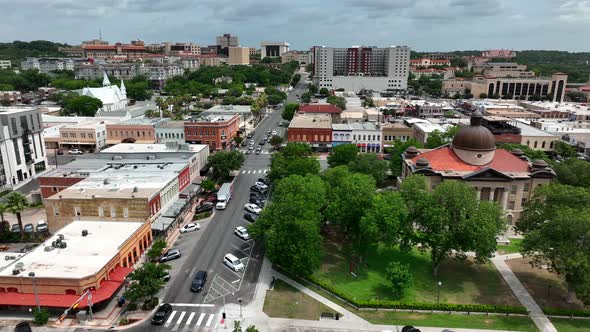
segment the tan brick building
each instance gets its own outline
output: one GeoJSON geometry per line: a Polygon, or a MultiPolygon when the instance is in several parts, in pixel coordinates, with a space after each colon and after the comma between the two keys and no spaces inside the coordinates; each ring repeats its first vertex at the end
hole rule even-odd
{"type": "Polygon", "coordinates": [[[156,143],[155,127],[158,123],[164,121],[163,119],[153,119],[146,118],[142,119],[133,119],[114,124],[106,124],[107,136],[107,145],[113,145],[121,143],[156,143]]]}
{"type": "Polygon", "coordinates": [[[231,65],[248,65],[250,56],[249,53],[249,48],[247,47],[229,47],[229,51],[228,64],[231,65]]]}

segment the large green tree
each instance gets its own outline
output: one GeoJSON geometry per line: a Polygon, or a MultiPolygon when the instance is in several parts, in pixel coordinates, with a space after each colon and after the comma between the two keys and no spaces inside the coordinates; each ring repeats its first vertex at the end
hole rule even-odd
{"type": "Polygon", "coordinates": [[[96,113],[103,105],[101,100],[93,97],[87,96],[82,96],[75,94],[69,94],[61,100],[62,111],[63,115],[69,116],[72,115],[93,117],[96,113]]]}
{"type": "Polygon", "coordinates": [[[219,151],[214,154],[209,156],[208,161],[212,169],[214,177],[218,178],[225,178],[229,177],[230,172],[238,169],[244,164],[245,158],[243,154],[239,151],[219,151]]]}
{"type": "Polygon", "coordinates": [[[282,118],[286,120],[291,121],[295,114],[299,108],[299,104],[295,103],[290,103],[285,106],[283,111],[282,114],[282,118]]]}
{"type": "Polygon", "coordinates": [[[553,149],[557,155],[558,155],[565,159],[575,157],[577,156],[576,148],[573,146],[563,141],[556,141],[553,149]]]}
{"type": "Polygon", "coordinates": [[[561,183],[569,185],[590,188],[590,163],[584,160],[580,160],[575,158],[571,158],[561,163],[557,163],[553,166],[557,175],[557,178],[561,183]]]}
{"type": "Polygon", "coordinates": [[[361,234],[365,243],[377,243],[381,242],[390,247],[398,245],[401,243],[407,243],[406,238],[414,231],[408,221],[408,211],[405,205],[402,195],[398,192],[385,192],[387,193],[378,194],[374,196],[370,207],[364,216],[361,218],[360,225],[361,234]]]}
{"type": "Polygon", "coordinates": [[[281,151],[274,153],[271,159],[271,164],[269,178],[273,181],[279,180],[294,174],[301,175],[312,174],[319,175],[320,166],[319,161],[311,155],[311,149],[307,144],[299,143],[288,143],[281,151]]]}
{"type": "Polygon", "coordinates": [[[539,267],[548,265],[551,270],[563,276],[568,284],[568,302],[572,302],[574,293],[578,293],[578,297],[588,304],[590,303],[590,281],[587,277],[590,273],[590,189],[554,183],[549,185],[536,187],[533,198],[525,205],[525,209],[516,228],[525,235],[521,247],[522,254],[533,257],[533,265],[539,267]]]}
{"type": "Polygon", "coordinates": [[[129,301],[134,302],[145,298],[152,299],[155,297],[164,284],[162,277],[171,266],[164,264],[146,262],[140,267],[136,269],[128,276],[131,281],[130,284],[125,293],[125,296],[129,301]]]}
{"type": "Polygon", "coordinates": [[[422,148],[422,144],[418,141],[412,138],[404,142],[400,140],[394,140],[393,147],[389,150],[391,155],[390,164],[391,171],[393,176],[401,176],[402,172],[402,162],[403,164],[402,155],[406,149],[412,146],[418,148],[422,148]]]}
{"type": "Polygon", "coordinates": [[[409,211],[409,221],[416,226],[415,243],[421,243],[421,250],[430,250],[433,267],[433,274],[436,278],[441,263],[455,251],[459,256],[466,252],[475,252],[477,261],[484,261],[492,256],[496,249],[496,238],[504,229],[504,223],[501,209],[495,202],[479,201],[473,188],[460,181],[446,181],[436,187],[433,192],[428,191],[425,176],[415,175],[404,180],[401,187],[401,191],[409,211]]]}
{"type": "Polygon", "coordinates": [[[330,167],[334,167],[342,165],[347,165],[351,162],[354,161],[359,152],[359,148],[354,144],[343,144],[334,147],[329,155],[327,160],[330,167]]]}
{"type": "Polygon", "coordinates": [[[380,159],[378,155],[374,153],[362,153],[357,155],[355,159],[351,161],[348,165],[350,172],[357,172],[369,175],[375,179],[377,186],[381,186],[385,183],[387,167],[387,161],[380,159]]]}
{"type": "Polygon", "coordinates": [[[266,255],[272,262],[297,273],[310,274],[320,266],[322,254],[322,238],[320,234],[320,225],[322,218],[320,211],[326,201],[326,186],[318,176],[312,175],[303,176],[297,175],[292,175],[277,182],[273,196],[273,201],[262,213],[258,221],[250,226],[249,230],[253,237],[264,243],[266,255]]]}

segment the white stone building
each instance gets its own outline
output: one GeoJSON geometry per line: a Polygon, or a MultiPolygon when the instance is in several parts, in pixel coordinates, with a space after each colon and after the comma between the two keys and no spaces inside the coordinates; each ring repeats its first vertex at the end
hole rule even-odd
{"type": "Polygon", "coordinates": [[[352,131],[352,139],[351,143],[356,144],[359,148],[361,152],[365,152],[380,153],[382,149],[381,144],[381,129],[374,124],[369,122],[357,122],[348,124],[352,131]]]}
{"type": "Polygon", "coordinates": [[[127,105],[128,100],[126,94],[126,89],[123,81],[121,81],[121,89],[116,85],[111,85],[107,75],[104,72],[103,84],[103,88],[89,88],[87,87],[82,89],[81,95],[94,97],[101,100],[104,106],[98,110],[102,113],[113,111],[123,110],[127,105]]]}

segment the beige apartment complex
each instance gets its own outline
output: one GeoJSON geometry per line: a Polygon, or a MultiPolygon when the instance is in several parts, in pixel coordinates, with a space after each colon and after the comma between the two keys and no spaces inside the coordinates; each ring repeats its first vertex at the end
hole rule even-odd
{"type": "Polygon", "coordinates": [[[249,65],[250,51],[248,47],[229,47],[229,51],[228,64],[231,65],[249,65]]]}

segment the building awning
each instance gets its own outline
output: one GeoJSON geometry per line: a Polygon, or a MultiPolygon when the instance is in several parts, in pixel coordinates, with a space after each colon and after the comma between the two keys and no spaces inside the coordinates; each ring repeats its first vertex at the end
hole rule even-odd
{"type": "Polygon", "coordinates": [[[195,194],[199,192],[201,188],[200,185],[192,183],[191,183],[180,193],[181,197],[184,196],[190,196],[191,194],[195,194]]]}
{"type": "Polygon", "coordinates": [[[179,215],[183,208],[188,202],[189,201],[185,198],[179,198],[165,211],[162,214],[162,216],[171,218],[175,218],[179,215]]]}
{"type": "MultiPolygon", "coordinates": [[[[122,285],[127,275],[133,271],[133,269],[118,266],[109,276],[110,280],[102,282],[97,290],[91,290],[93,306],[106,300],[109,300],[122,285]]],[[[70,294],[38,294],[40,306],[44,307],[61,308],[68,308],[77,301],[80,295],[70,294]]],[[[32,307],[36,305],[35,293],[23,293],[3,292],[0,298],[0,305],[13,306],[30,306],[32,307]]],[[[86,296],[80,303],[79,308],[84,308],[89,305],[86,296]]],[[[64,284],[63,288],[68,288],[64,284]]]]}
{"type": "Polygon", "coordinates": [[[59,142],[60,145],[92,145],[96,145],[96,142],[59,142]]]}
{"type": "Polygon", "coordinates": [[[174,223],[175,218],[165,217],[159,217],[156,221],[152,223],[151,228],[153,230],[163,232],[167,231],[170,226],[174,223]]]}

